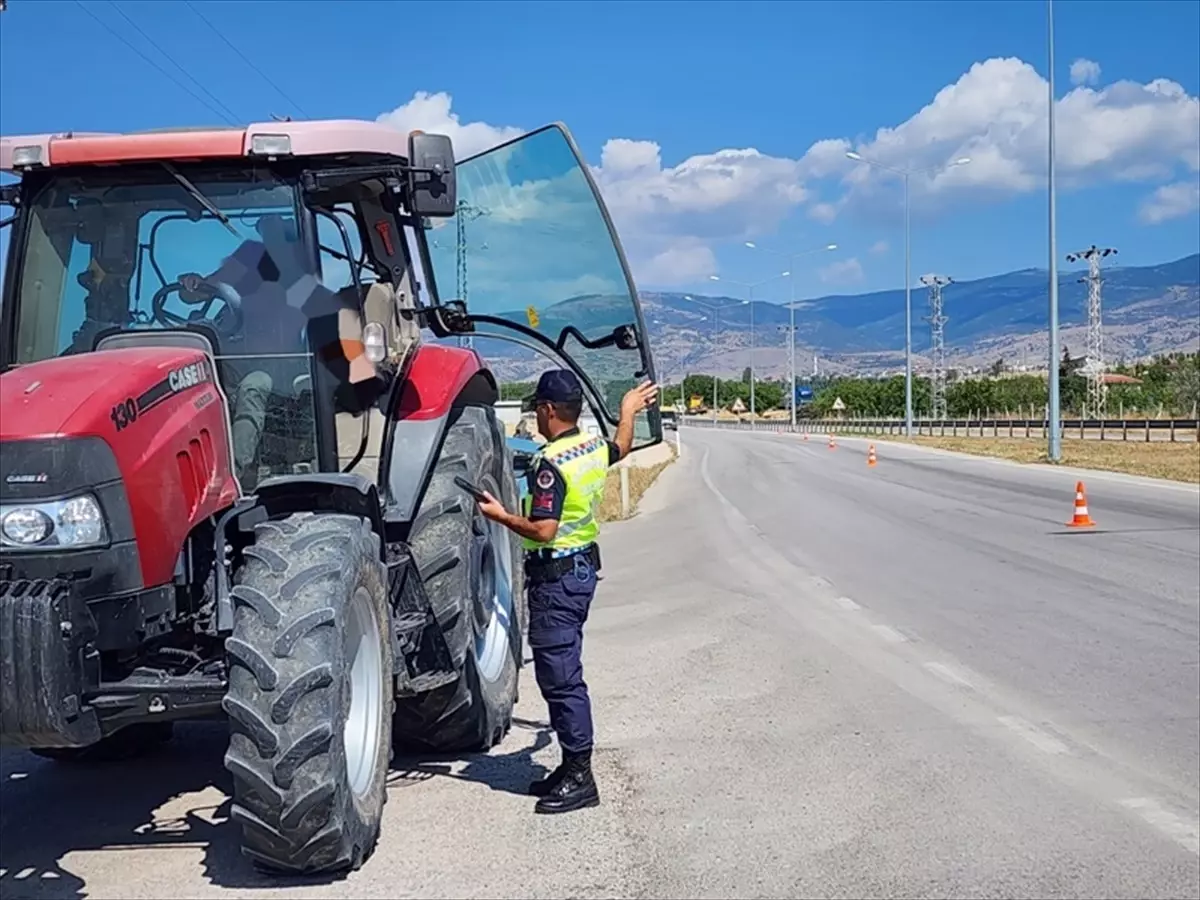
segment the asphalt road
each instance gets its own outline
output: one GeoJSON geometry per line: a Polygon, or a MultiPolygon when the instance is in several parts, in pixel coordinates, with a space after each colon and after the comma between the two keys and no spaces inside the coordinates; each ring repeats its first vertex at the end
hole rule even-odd
{"type": "MultiPolygon", "coordinates": [[[[865,467],[865,442],[843,438],[836,451],[798,437],[684,430],[684,457],[647,496],[638,518],[605,530],[606,573],[587,633],[586,672],[595,697],[603,806],[572,816],[534,817],[522,785],[556,760],[528,669],[519,726],[493,755],[467,760],[398,760],[380,850],[363,870],[334,883],[286,885],[283,897],[1200,897],[1200,493],[1101,474],[1085,476],[1094,531],[1069,531],[1076,472],[1030,469],[879,442],[879,466],[865,467]]],[[[227,814],[220,728],[197,726],[157,756],[133,765],[70,771],[19,753],[0,753],[0,897],[260,897],[266,885],[240,858],[227,814]]]]}

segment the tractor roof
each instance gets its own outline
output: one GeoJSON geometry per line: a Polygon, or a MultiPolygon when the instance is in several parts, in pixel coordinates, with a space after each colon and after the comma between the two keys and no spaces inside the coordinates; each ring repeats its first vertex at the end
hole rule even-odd
{"type": "Polygon", "coordinates": [[[66,133],[0,137],[0,171],[13,172],[33,167],[97,164],[106,165],[152,161],[186,162],[192,160],[254,156],[378,155],[406,158],[408,150],[406,134],[376,122],[361,120],[319,120],[257,123],[235,127],[206,127],[190,129],[167,129],[129,133],[66,133]]]}

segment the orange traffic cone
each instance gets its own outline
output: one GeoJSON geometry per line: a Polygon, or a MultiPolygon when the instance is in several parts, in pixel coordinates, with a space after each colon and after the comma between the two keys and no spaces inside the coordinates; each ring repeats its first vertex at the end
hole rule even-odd
{"type": "Polygon", "coordinates": [[[1074,505],[1074,510],[1073,521],[1066,523],[1070,527],[1092,527],[1096,524],[1090,517],[1087,505],[1084,486],[1082,481],[1078,481],[1076,487],[1076,495],[1074,505]]]}
{"type": "Polygon", "coordinates": [[[832,450],[836,449],[836,443],[835,438],[833,434],[829,434],[828,439],[828,449],[832,450]]]}
{"type": "Polygon", "coordinates": [[[869,445],[867,463],[868,467],[873,467],[877,465],[876,451],[873,444],[869,445]]]}

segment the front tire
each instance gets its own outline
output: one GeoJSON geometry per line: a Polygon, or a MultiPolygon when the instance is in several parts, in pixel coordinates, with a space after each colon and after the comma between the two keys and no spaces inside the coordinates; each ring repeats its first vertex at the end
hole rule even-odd
{"type": "Polygon", "coordinates": [[[460,676],[453,682],[418,696],[397,696],[393,731],[398,748],[438,753],[486,751],[500,741],[510,728],[517,691],[525,617],[524,580],[520,537],[481,516],[473,499],[454,483],[454,475],[465,477],[515,509],[519,501],[511,457],[501,424],[491,407],[465,407],[449,427],[409,535],[409,544],[435,615],[442,628],[460,676]]]}
{"type": "Polygon", "coordinates": [[[231,594],[234,604],[234,631],[226,643],[230,687],[223,703],[232,729],[225,765],[235,781],[231,817],[243,826],[243,852],[265,868],[291,873],[312,873],[356,869],[372,854],[379,836],[390,755],[393,672],[386,570],[381,560],[379,539],[367,522],[354,516],[305,513],[258,525],[231,594]]]}

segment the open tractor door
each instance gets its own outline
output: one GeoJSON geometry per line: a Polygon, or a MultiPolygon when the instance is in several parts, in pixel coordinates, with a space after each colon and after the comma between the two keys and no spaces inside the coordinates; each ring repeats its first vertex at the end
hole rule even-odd
{"type": "MultiPolygon", "coordinates": [[[[448,137],[401,134],[373,122],[331,121],[130,134],[65,134],[0,139],[0,169],[18,178],[0,187],[0,201],[13,209],[0,310],[0,740],[61,761],[126,756],[170,737],[179,719],[227,719],[233,807],[247,856],[273,871],[314,872],[358,868],[378,844],[392,746],[454,752],[487,750],[508,731],[516,696],[525,613],[519,539],[484,519],[453,479],[460,474],[516,506],[512,455],[495,411],[498,378],[458,336],[504,334],[580,372],[605,430],[615,421],[617,391],[651,369],[635,295],[606,213],[564,129],[546,129],[462,164],[462,191],[448,137]],[[442,301],[460,272],[469,303],[442,301]],[[488,250],[472,254],[483,229],[488,250]],[[476,206],[492,213],[466,220],[476,206]]],[[[639,429],[642,445],[661,438],[656,417],[639,429]]]]}
{"type": "MultiPolygon", "coordinates": [[[[463,316],[441,316],[435,327],[483,336],[491,366],[503,382],[535,381],[539,370],[552,366],[573,368],[583,384],[601,432],[610,436],[617,423],[621,398],[627,390],[653,375],[653,364],[638,296],[617,234],[597,188],[566,127],[555,123],[458,163],[456,215],[431,222],[428,234],[432,268],[440,294],[458,298],[463,316]]],[[[660,410],[654,405],[635,422],[635,449],[662,441],[660,410]]]]}

